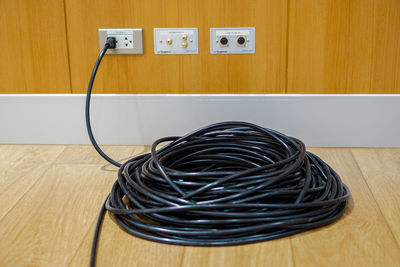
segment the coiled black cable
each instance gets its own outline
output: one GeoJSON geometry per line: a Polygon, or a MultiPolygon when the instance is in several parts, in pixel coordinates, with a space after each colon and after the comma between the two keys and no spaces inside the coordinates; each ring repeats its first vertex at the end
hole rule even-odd
{"type": "Polygon", "coordinates": [[[153,241],[181,245],[206,246],[218,246],[242,244],[273,239],[283,237],[328,224],[336,220],[344,213],[350,192],[337,173],[327,164],[317,156],[305,150],[305,145],[299,140],[285,135],[276,131],[245,122],[222,122],[207,126],[181,137],[165,137],[154,142],[149,153],[135,157],[122,164],[118,172],[118,178],[114,185],[101,210],[97,224],[92,250],[91,264],[94,265],[99,232],[104,215],[107,210],[112,213],[117,223],[130,234],[153,241]],[[168,143],[158,150],[158,145],[168,143]]]}

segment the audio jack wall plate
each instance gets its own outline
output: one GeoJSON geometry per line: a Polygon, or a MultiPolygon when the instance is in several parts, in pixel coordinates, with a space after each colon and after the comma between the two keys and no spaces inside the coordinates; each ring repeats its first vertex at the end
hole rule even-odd
{"type": "Polygon", "coordinates": [[[99,45],[100,51],[104,47],[107,37],[116,37],[116,48],[107,50],[106,54],[143,54],[143,45],[142,28],[121,28],[119,29],[99,29],[99,45]]]}
{"type": "Polygon", "coordinates": [[[154,28],[154,54],[198,54],[198,28],[154,28]]]}
{"type": "Polygon", "coordinates": [[[238,28],[210,28],[210,50],[211,54],[255,54],[255,27],[240,27],[238,28]]]}

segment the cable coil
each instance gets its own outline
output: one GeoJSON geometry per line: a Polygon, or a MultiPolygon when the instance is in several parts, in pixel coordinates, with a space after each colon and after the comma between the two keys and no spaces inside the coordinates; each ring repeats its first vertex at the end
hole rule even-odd
{"type": "Polygon", "coordinates": [[[117,223],[128,233],[149,240],[171,244],[201,246],[217,246],[242,244],[284,237],[328,224],[338,219],[345,211],[350,191],[333,169],[316,155],[306,151],[304,144],[299,140],[276,131],[245,122],[223,122],[207,126],[181,137],[165,137],[154,142],[149,153],[132,158],[122,165],[108,157],[97,144],[91,129],[89,112],[90,98],[95,75],[102,58],[110,45],[106,44],[95,65],[89,84],[86,105],[86,119],[89,136],[92,143],[101,156],[119,168],[118,177],[103,205],[97,223],[91,252],[91,266],[94,266],[99,235],[103,219],[107,210],[112,213],[117,223]],[[161,149],[156,148],[167,142],[161,149]]]}
{"type": "Polygon", "coordinates": [[[118,224],[129,233],[149,240],[181,245],[210,246],[241,244],[277,238],[297,233],[333,222],[341,216],[345,210],[349,191],[335,171],[314,154],[306,152],[304,144],[299,140],[288,137],[278,132],[245,122],[224,122],[205,127],[182,137],[172,137],[159,139],[152,146],[151,153],[133,158],[121,166],[117,180],[112,189],[105,206],[114,216],[118,224]],[[168,141],[172,142],[156,151],[158,145],[168,141]]]}

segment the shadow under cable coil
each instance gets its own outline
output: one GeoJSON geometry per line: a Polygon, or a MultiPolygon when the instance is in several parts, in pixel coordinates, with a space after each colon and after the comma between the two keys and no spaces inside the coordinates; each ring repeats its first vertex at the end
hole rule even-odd
{"type": "Polygon", "coordinates": [[[106,160],[119,167],[118,177],[100,212],[92,247],[91,264],[94,265],[99,234],[104,215],[107,210],[112,213],[117,223],[128,233],[148,240],[178,245],[211,246],[235,245],[274,239],[298,233],[328,224],[336,220],[344,213],[350,191],[333,169],[316,155],[306,151],[304,144],[299,140],[276,131],[245,122],[223,122],[207,126],[181,137],[165,137],[154,142],[150,153],[134,157],[122,165],[108,157],[97,144],[91,131],[89,111],[91,91],[98,66],[109,45],[106,44],[97,61],[89,85],[86,106],[86,116],[89,135],[94,147],[106,160]],[[167,144],[160,149],[156,149],[159,144],[167,144]]]}

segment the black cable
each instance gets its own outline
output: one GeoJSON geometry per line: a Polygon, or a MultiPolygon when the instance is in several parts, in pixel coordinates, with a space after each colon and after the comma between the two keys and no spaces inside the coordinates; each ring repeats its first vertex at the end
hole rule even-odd
{"type": "Polygon", "coordinates": [[[211,246],[235,245],[268,240],[287,236],[325,225],[337,220],[345,211],[350,191],[333,169],[316,155],[306,151],[305,146],[300,140],[285,135],[276,131],[245,122],[223,122],[207,126],[181,137],[165,137],[154,142],[149,153],[135,157],[122,164],[118,172],[118,178],[104,204],[100,213],[93,242],[90,266],[94,266],[97,245],[101,224],[106,210],[112,213],[117,223],[128,233],[148,240],[178,245],[211,246]],[[157,151],[157,145],[168,143],[157,151]]]}
{"type": "Polygon", "coordinates": [[[97,60],[94,66],[90,79],[87,92],[85,109],[85,113],[86,125],[89,137],[92,144],[98,153],[106,160],[110,163],[118,167],[122,166],[121,165],[120,163],[112,159],[102,151],[102,150],[98,145],[93,135],[92,128],[91,130],[90,115],[90,104],[92,89],[94,81],[98,68],[103,57],[106,52],[109,48],[115,48],[115,38],[107,38],[107,41],[104,47],[101,51],[97,60]]]}

